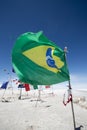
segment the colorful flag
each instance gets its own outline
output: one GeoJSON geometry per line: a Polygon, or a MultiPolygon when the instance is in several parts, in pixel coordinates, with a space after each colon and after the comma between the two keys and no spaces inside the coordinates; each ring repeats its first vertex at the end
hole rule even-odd
{"type": "Polygon", "coordinates": [[[69,80],[70,78],[69,73],[66,62],[65,57],[65,52],[54,43],[46,38],[43,34],[42,32],[35,33],[30,32],[23,34],[17,39],[12,51],[12,62],[14,70],[18,76],[21,82],[28,83],[34,85],[50,85],[63,82],[69,80]]]}

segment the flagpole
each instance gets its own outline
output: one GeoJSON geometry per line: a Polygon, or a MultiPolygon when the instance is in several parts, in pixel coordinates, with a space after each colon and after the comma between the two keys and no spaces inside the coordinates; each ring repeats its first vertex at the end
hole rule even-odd
{"type": "Polygon", "coordinates": [[[37,106],[38,101],[41,101],[41,86],[39,86],[38,93],[37,101],[36,102],[35,107],[37,107],[37,106]]]}
{"type": "Polygon", "coordinates": [[[22,89],[21,87],[20,90],[20,95],[18,99],[20,99],[21,101],[22,89]]]}
{"type": "MultiPolygon", "coordinates": [[[[75,117],[73,104],[73,97],[72,97],[71,102],[71,106],[73,119],[74,130],[76,130],[76,126],[75,117]]],[[[72,91],[70,90],[72,90],[70,80],[68,81],[69,85],[69,87],[68,85],[70,93],[72,96],[72,91]]],[[[67,48],[66,46],[64,49],[65,54],[65,58],[66,58],[67,48]]],[[[66,61],[67,63],[67,60],[66,61]]]]}
{"type": "MultiPolygon", "coordinates": [[[[73,104],[73,96],[71,102],[72,114],[73,118],[74,130],[76,130],[76,126],[75,119],[74,109],[73,104]]],[[[71,89],[70,79],[69,82],[69,88],[71,96],[72,94],[72,90],[71,92],[72,87],[71,89]]]]}
{"type": "Polygon", "coordinates": [[[6,90],[6,89],[5,90],[1,98],[2,100],[5,94],[6,90]]]}
{"type": "Polygon", "coordinates": [[[10,83],[12,90],[12,96],[13,94],[13,90],[12,81],[12,77],[10,73],[10,71],[9,73],[7,69],[2,70],[8,75],[8,79],[10,83]]]}

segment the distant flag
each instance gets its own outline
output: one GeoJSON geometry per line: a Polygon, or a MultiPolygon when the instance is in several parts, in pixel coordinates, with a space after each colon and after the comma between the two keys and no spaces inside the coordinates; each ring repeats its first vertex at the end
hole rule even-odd
{"type": "Polygon", "coordinates": [[[44,87],[46,88],[50,88],[50,86],[48,85],[46,86],[44,87]]]}
{"type": "Polygon", "coordinates": [[[21,81],[19,80],[15,83],[17,84],[21,84],[21,81]]]}
{"type": "Polygon", "coordinates": [[[34,87],[35,88],[36,88],[35,86],[40,85],[50,85],[54,84],[59,83],[70,80],[69,72],[67,66],[65,56],[65,52],[54,43],[44,36],[42,32],[35,33],[29,32],[24,34],[23,34],[17,39],[12,51],[12,62],[14,70],[19,78],[21,82],[28,83],[34,85],[34,87]]]}
{"type": "Polygon", "coordinates": [[[17,86],[17,84],[21,84],[21,81],[17,79],[14,79],[13,81],[17,86]]]}
{"type": "Polygon", "coordinates": [[[23,84],[24,87],[26,91],[30,91],[30,87],[29,84],[23,84]]]}
{"type": "Polygon", "coordinates": [[[12,72],[15,73],[14,67],[13,69],[12,67],[12,72]]]}
{"type": "Polygon", "coordinates": [[[38,85],[33,85],[34,90],[35,89],[38,89],[38,85]]]}
{"type": "Polygon", "coordinates": [[[23,84],[19,84],[18,87],[19,88],[24,88],[24,85],[23,84]]]}
{"type": "Polygon", "coordinates": [[[3,83],[1,87],[1,89],[6,89],[9,82],[8,81],[4,83],[3,83]]]}
{"type": "Polygon", "coordinates": [[[8,70],[4,69],[4,73],[5,72],[8,70]]]}
{"type": "Polygon", "coordinates": [[[14,82],[15,82],[19,81],[16,79],[11,80],[14,82]]]}

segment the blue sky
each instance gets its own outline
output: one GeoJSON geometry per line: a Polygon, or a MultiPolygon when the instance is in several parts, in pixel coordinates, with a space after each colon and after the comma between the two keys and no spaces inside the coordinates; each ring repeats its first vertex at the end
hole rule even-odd
{"type": "Polygon", "coordinates": [[[1,58],[0,65],[0,82],[2,82],[6,80],[9,76],[7,73],[9,72],[12,76],[12,77],[16,76],[11,72],[12,65],[11,58],[12,49],[17,38],[22,34],[26,32],[37,32],[42,30],[45,36],[46,36],[52,41],[56,43],[60,48],[64,49],[65,45],[66,46],[68,47],[67,60],[71,78],[72,87],[83,88],[87,88],[87,68],[86,70],[87,64],[87,14],[87,1],[85,0],[35,0],[14,0],[16,1],[10,0],[0,0],[0,60],[1,58]],[[2,71],[7,68],[7,72],[2,71]]]}

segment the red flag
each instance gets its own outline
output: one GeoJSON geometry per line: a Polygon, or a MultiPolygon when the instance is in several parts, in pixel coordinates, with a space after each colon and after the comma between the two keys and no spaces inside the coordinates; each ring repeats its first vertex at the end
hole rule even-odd
{"type": "Polygon", "coordinates": [[[50,86],[45,86],[45,88],[50,88],[50,86]]]}
{"type": "Polygon", "coordinates": [[[30,87],[29,84],[24,84],[25,89],[26,91],[30,91],[30,87]]]}

